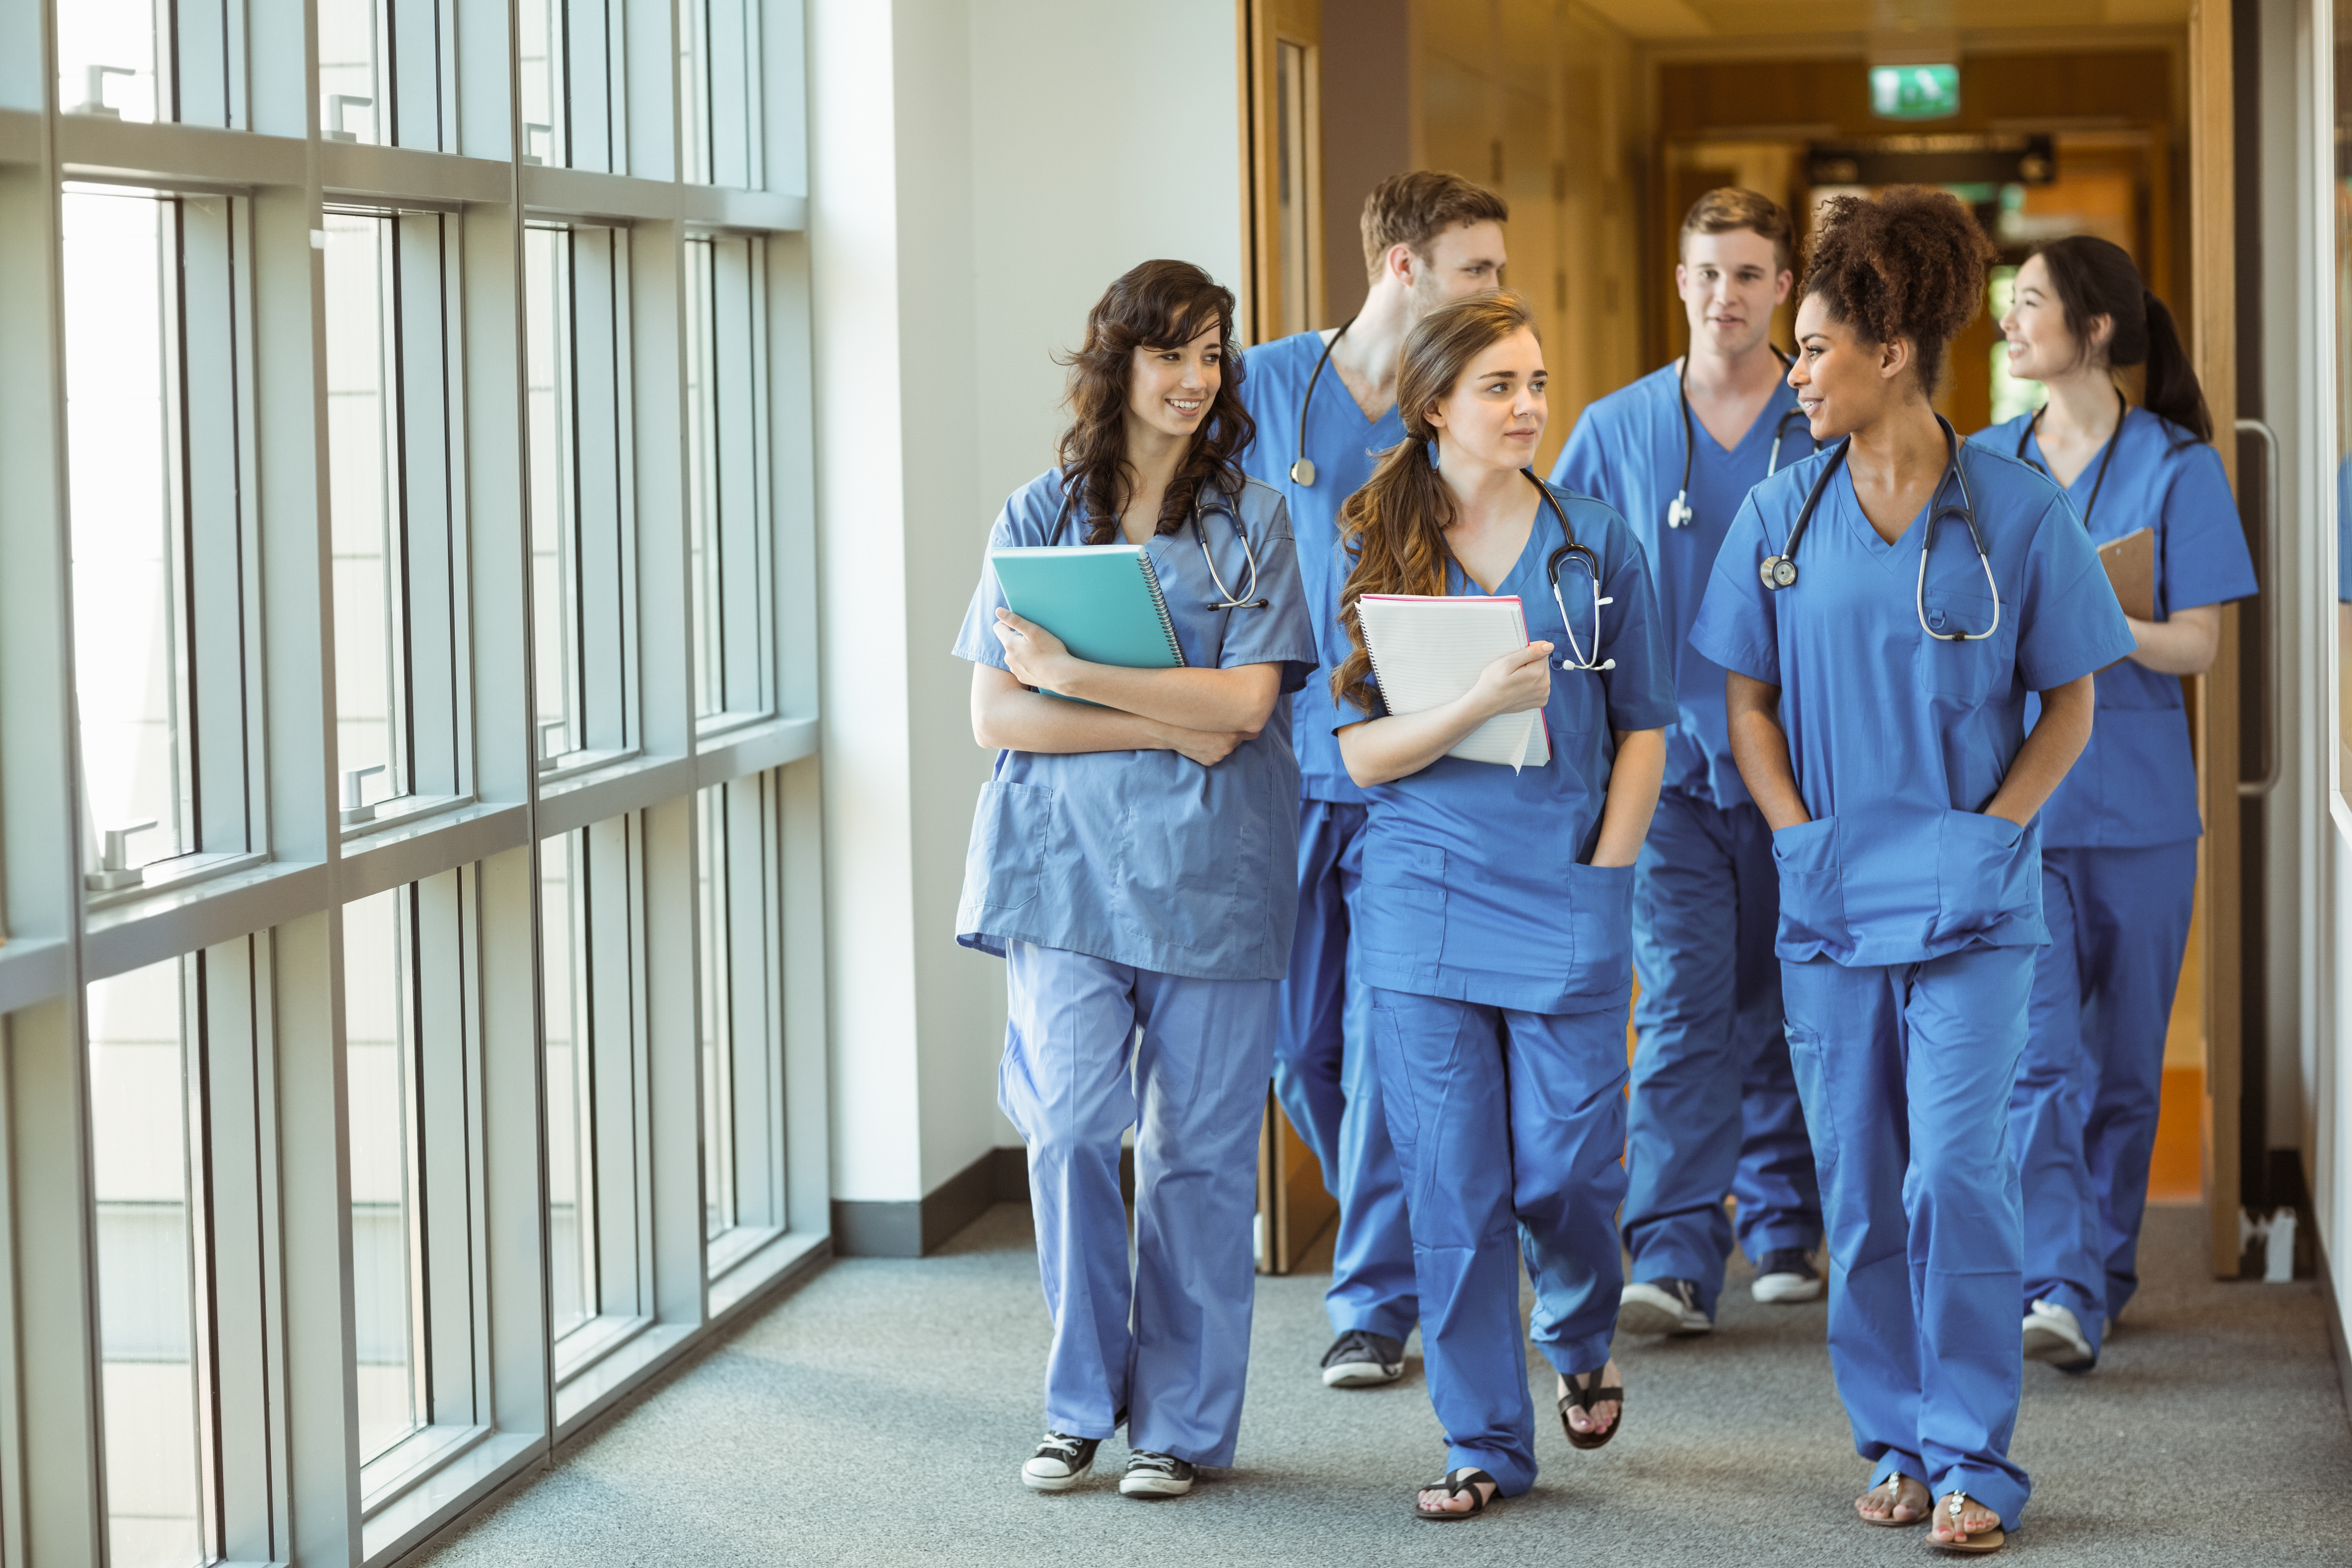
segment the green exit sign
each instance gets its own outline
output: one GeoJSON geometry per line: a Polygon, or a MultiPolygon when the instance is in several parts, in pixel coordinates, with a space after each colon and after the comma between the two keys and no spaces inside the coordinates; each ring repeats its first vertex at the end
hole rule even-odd
{"type": "Polygon", "coordinates": [[[1959,112],[1958,72],[1956,64],[1927,64],[1871,67],[1869,71],[1870,93],[1874,114],[1884,119],[1928,120],[1952,117],[1959,112]]]}

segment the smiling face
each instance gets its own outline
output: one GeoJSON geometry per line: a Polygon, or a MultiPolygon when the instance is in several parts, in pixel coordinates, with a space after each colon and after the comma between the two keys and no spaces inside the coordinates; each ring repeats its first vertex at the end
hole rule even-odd
{"type": "Polygon", "coordinates": [[[1488,221],[1455,226],[1431,239],[1426,257],[1409,251],[1412,268],[1411,289],[1412,313],[1414,321],[1448,300],[1500,289],[1507,259],[1502,225],[1488,221]]]}
{"type": "Polygon", "coordinates": [[[1464,459],[1475,464],[1514,470],[1530,465],[1547,420],[1546,375],[1540,345],[1532,331],[1523,329],[1479,351],[1452,391],[1432,406],[1426,419],[1439,435],[1442,467],[1464,459]]]}
{"type": "Polygon", "coordinates": [[[1223,353],[1221,325],[1213,321],[1181,347],[1139,345],[1131,351],[1128,384],[1127,419],[1130,436],[1147,433],[1189,441],[1199,432],[1221,385],[1223,353]]]}
{"type": "MultiPolygon", "coordinates": [[[[2000,319],[2011,376],[2045,382],[2086,366],[2085,344],[2068,329],[2063,310],[2043,258],[2038,255],[2026,260],[2016,277],[2011,309],[2000,319]]],[[[2090,358],[2104,364],[2105,349],[2112,330],[2112,318],[2102,315],[2090,320],[2090,358]]]]}
{"type": "Polygon", "coordinates": [[[1675,271],[1677,291],[1685,303],[1693,344],[1725,358],[1738,358],[1768,339],[1773,308],[1786,299],[1794,275],[1780,269],[1774,243],[1749,228],[1714,234],[1694,233],[1684,238],[1684,256],[1675,271]]]}
{"type": "Polygon", "coordinates": [[[1910,343],[1899,339],[1885,344],[1872,343],[1851,324],[1834,320],[1820,294],[1808,294],[1796,315],[1797,353],[1787,378],[1809,420],[1811,434],[1816,442],[1832,440],[1872,426],[1906,399],[1921,396],[1910,343]]]}

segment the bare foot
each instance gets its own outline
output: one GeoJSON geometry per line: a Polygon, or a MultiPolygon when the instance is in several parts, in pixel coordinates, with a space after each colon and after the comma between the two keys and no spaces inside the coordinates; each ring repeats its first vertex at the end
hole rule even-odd
{"type": "MultiPolygon", "coordinates": [[[[1617,1400],[1595,1402],[1589,1412],[1572,1404],[1567,1407],[1564,1417],[1573,1430],[1580,1434],[1598,1436],[1606,1433],[1614,1426],[1622,1407],[1617,1400]]],[[[1604,1365],[1598,1386],[1622,1387],[1622,1381],[1616,1363],[1612,1359],[1604,1365]]],[[[1557,1398],[1568,1398],[1571,1392],[1564,1376],[1558,1381],[1557,1398]]],[[[1579,1373],[1580,1381],[1590,1381],[1586,1374],[1579,1373]]]]}
{"type": "Polygon", "coordinates": [[[1931,1541],[1964,1544],[1970,1537],[2003,1528],[1999,1515],[1990,1508],[1959,1493],[1950,1493],[1937,1503],[1931,1530],[1931,1541]],[[1956,1504],[1958,1508],[1958,1519],[1956,1526],[1951,1514],[1956,1504]]]}
{"type": "Polygon", "coordinates": [[[1892,1473],[1885,1481],[1855,1500],[1856,1513],[1865,1521],[1900,1524],[1914,1524],[1925,1518],[1931,1501],[1926,1486],[1916,1479],[1892,1473]]]}
{"type": "Polygon", "coordinates": [[[1491,1500],[1497,1489],[1493,1483],[1475,1482],[1459,1493],[1450,1494],[1442,1487],[1423,1489],[1417,1494],[1417,1505],[1423,1512],[1467,1513],[1475,1505],[1473,1493],[1481,1500],[1491,1500]]]}

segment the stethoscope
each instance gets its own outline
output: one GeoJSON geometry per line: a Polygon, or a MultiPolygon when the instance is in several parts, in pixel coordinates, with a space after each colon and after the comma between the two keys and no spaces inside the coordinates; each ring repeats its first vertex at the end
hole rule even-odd
{"type": "MultiPolygon", "coordinates": [[[[1690,356],[1686,353],[1682,358],[1678,376],[1678,398],[1685,436],[1685,455],[1678,491],[1667,509],[1666,522],[1670,530],[1688,526],[1695,519],[1695,509],[1688,503],[1687,491],[1695,455],[1696,435],[1693,412],[1687,397],[1687,374],[1690,356]]],[[[1777,420],[1768,462],[1768,477],[1776,472],[1779,459],[1790,419],[1805,420],[1801,406],[1785,409],[1777,420]]],[[[1785,374],[1792,362],[1774,345],[1768,344],[1785,374]]]]}
{"type": "MultiPolygon", "coordinates": [[[[1216,505],[1231,521],[1244,554],[1247,580],[1240,595],[1236,595],[1221,574],[1207,544],[1202,519],[1202,509],[1197,491],[1191,510],[1190,522],[1211,578],[1221,598],[1218,602],[1203,604],[1203,610],[1220,611],[1268,606],[1270,600],[1258,595],[1259,571],[1255,552],[1237,512],[1222,500],[1216,505]]],[[[1076,493],[1065,479],[1065,492],[1053,527],[1045,542],[1048,548],[1059,545],[1076,493]]]]}
{"type": "MultiPolygon", "coordinates": [[[[1994,636],[2000,623],[2001,601],[1977,522],[1955,429],[1940,414],[1936,416],[1948,445],[1947,475],[1958,479],[1961,500],[1955,506],[1941,502],[1944,482],[1940,477],[1931,504],[1921,548],[1920,563],[1915,595],[1915,610],[1923,632],[1937,640],[1958,641],[1985,640],[1994,636]],[[1937,524],[1948,512],[1957,512],[1968,530],[1980,561],[1994,606],[1992,623],[1983,633],[1941,632],[1929,625],[1924,610],[1924,582],[1937,524]]],[[[1826,488],[1845,459],[1852,441],[1850,437],[1839,443],[1813,482],[1781,552],[1769,555],[1759,563],[1759,574],[1766,589],[1777,592],[1795,584],[1799,572],[1792,557],[1826,488]]]]}
{"type": "MultiPolygon", "coordinates": [[[[2119,388],[2116,393],[2118,407],[2118,424],[2105,444],[2095,473],[2093,489],[2082,511],[2082,521],[2087,530],[2115,449],[2119,443],[2124,423],[2129,413],[2129,405],[2119,388]]],[[[2015,457],[2054,480],[2054,477],[2044,464],[2028,456],[2026,448],[2036,437],[2042,409],[2037,409],[2017,441],[2015,457]]]]}
{"type": "Polygon", "coordinates": [[[1316,481],[1317,472],[1314,463],[1306,455],[1307,416],[1316,385],[1338,342],[1352,325],[1355,317],[1351,316],[1324,345],[1300,401],[1297,422],[1297,456],[1288,471],[1292,482],[1311,489],[1316,481]]]}
{"type": "Polygon", "coordinates": [[[1549,589],[1560,616],[1570,655],[1557,661],[1558,668],[1604,672],[1614,668],[1616,660],[1597,661],[1601,644],[1601,608],[1613,602],[1613,597],[1601,594],[1596,553],[1578,541],[1557,497],[1529,468],[1520,470],[1538,490],[1554,513],[1566,542],[1552,551],[1546,564],[1549,589]],[[1592,602],[1592,649],[1588,656],[1574,636],[1572,620],[1564,607],[1559,574],[1564,562],[1572,561],[1585,571],[1591,583],[1592,602]]]}

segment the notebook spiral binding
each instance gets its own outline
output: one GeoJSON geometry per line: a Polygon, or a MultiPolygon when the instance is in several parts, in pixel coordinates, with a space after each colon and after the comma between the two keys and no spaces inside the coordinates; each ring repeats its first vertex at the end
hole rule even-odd
{"type": "Polygon", "coordinates": [[[1159,616],[1160,628],[1177,668],[1186,667],[1187,661],[1174,628],[1161,586],[1150,559],[1139,549],[1136,556],[1146,585],[1159,616]]]}

